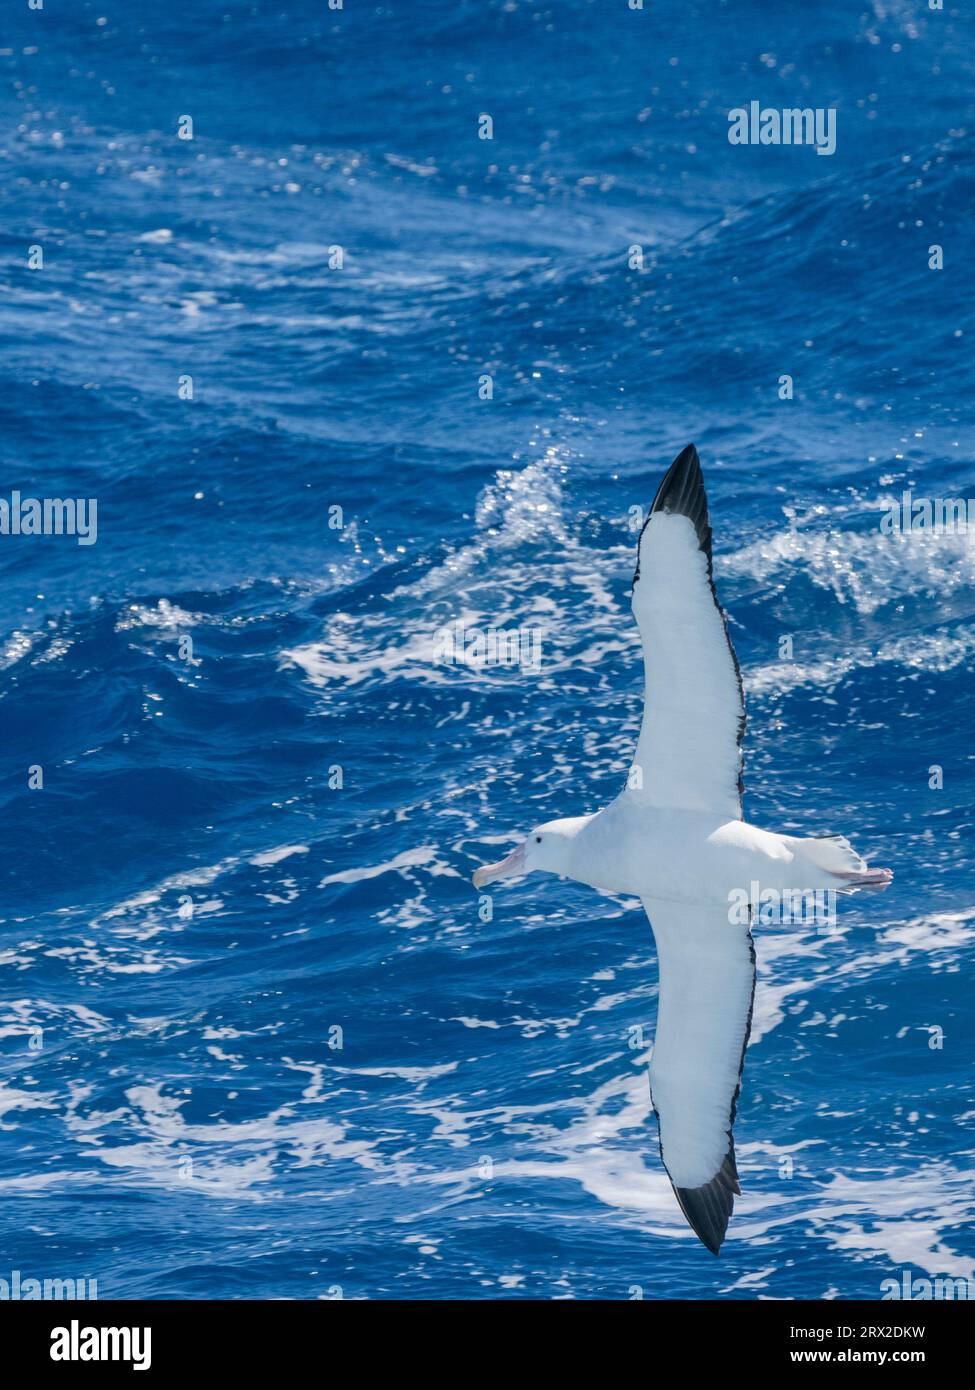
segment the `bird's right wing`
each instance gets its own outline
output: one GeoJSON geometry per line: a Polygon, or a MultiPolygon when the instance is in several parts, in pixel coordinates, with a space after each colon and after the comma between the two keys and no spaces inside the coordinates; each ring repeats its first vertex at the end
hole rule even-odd
{"type": "Polygon", "coordinates": [[[741,744],[745,720],[740,670],[712,581],[711,531],[706,497],[697,450],[689,444],[675,460],[660,485],[639,540],[637,568],[633,583],[632,605],[642,639],[645,670],[644,715],[634,762],[641,775],[637,786],[631,781],[629,794],[656,808],[680,808],[711,812],[725,819],[742,819],[741,744]]]}
{"type": "Polygon", "coordinates": [[[732,1130],[751,1021],[755,976],[755,957],[748,923],[733,923],[721,904],[684,904],[646,898],[644,904],[656,941],[659,972],[658,1013],[650,1073],[651,1098],[658,1117],[662,1158],[684,1216],[704,1244],[718,1254],[739,1189],[732,1130]]]}

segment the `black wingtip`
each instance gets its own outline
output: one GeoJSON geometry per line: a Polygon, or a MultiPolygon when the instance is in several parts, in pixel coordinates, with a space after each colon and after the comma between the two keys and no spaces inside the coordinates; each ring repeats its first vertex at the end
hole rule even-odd
{"type": "Polygon", "coordinates": [[[694,524],[700,547],[710,558],[711,548],[711,529],[709,523],[707,501],[699,457],[694,444],[688,444],[672,463],[659,487],[650,510],[650,514],[664,512],[688,517],[694,524]]]}
{"type": "Polygon", "coordinates": [[[690,1225],[707,1249],[716,1256],[720,1252],[734,1204],[734,1196],[740,1192],[733,1143],[719,1171],[710,1182],[694,1188],[673,1187],[680,1207],[690,1225]]]}
{"type": "Polygon", "coordinates": [[[699,457],[694,444],[689,444],[680,452],[671,465],[658,488],[642,531],[638,545],[637,563],[633,581],[634,587],[640,578],[640,549],[646,529],[654,514],[663,512],[688,517],[694,526],[699,546],[707,559],[709,579],[712,565],[712,535],[709,519],[707,501],[699,457]]]}

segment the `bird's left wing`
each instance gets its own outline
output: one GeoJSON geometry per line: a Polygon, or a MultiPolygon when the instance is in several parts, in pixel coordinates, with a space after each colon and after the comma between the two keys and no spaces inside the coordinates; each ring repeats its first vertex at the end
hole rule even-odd
{"type": "Polygon", "coordinates": [[[733,1196],[740,1193],[732,1132],[751,1020],[755,978],[755,957],[748,923],[733,923],[722,904],[685,904],[646,898],[644,904],[656,941],[659,972],[658,1013],[650,1073],[651,1098],[658,1117],[662,1159],[685,1217],[707,1248],[717,1255],[733,1209],[733,1196]]]}
{"type": "Polygon", "coordinates": [[[694,445],[688,445],[674,461],[660,485],[639,541],[637,570],[633,582],[632,605],[642,639],[645,670],[644,718],[633,763],[641,778],[628,789],[632,797],[657,809],[680,808],[710,812],[728,819],[742,819],[741,746],[745,717],[740,671],[712,580],[711,528],[700,463],[694,445]]]}

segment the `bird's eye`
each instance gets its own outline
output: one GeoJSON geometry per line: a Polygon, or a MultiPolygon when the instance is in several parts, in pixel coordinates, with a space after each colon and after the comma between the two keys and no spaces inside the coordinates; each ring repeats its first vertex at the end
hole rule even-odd
{"type": "Polygon", "coordinates": [[[542,841],[542,836],[538,834],[535,838],[536,842],[540,844],[542,841]]]}

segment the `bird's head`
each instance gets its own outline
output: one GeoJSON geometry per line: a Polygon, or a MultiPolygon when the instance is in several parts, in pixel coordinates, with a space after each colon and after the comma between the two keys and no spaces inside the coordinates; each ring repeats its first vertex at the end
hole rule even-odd
{"type": "Polygon", "coordinates": [[[497,880],[515,877],[537,871],[542,871],[571,876],[571,865],[573,842],[579,831],[591,817],[579,817],[548,822],[535,828],[507,857],[496,863],[480,866],[473,875],[473,885],[478,888],[497,880]]]}

